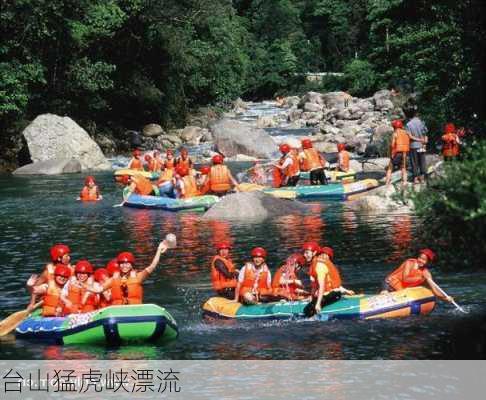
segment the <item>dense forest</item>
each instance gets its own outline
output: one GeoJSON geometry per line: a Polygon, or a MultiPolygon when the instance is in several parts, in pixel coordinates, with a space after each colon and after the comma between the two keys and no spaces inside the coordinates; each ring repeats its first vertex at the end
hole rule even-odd
{"type": "Polygon", "coordinates": [[[271,98],[277,94],[298,93],[307,90],[349,90],[353,95],[365,96],[380,88],[393,86],[417,94],[422,113],[433,128],[449,119],[476,129],[485,118],[484,95],[485,63],[483,57],[486,40],[485,1],[478,0],[232,0],[3,0],[0,15],[1,42],[0,47],[0,139],[18,135],[27,122],[39,114],[47,112],[70,116],[88,128],[101,130],[138,129],[146,122],[156,122],[166,126],[181,126],[190,111],[206,105],[221,107],[238,97],[249,99],[271,98]],[[344,72],[344,76],[330,78],[317,85],[306,84],[301,73],[314,71],[344,72]]]}

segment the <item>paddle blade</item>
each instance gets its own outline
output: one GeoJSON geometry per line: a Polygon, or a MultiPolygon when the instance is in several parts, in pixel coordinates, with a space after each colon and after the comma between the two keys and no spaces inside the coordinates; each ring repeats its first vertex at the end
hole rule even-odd
{"type": "Polygon", "coordinates": [[[0,336],[4,336],[8,334],[12,331],[29,315],[30,311],[28,310],[23,310],[14,313],[0,322],[0,336]]]}
{"type": "Polygon", "coordinates": [[[168,233],[170,234],[167,234],[164,240],[167,246],[167,248],[171,249],[172,248],[176,248],[177,246],[177,241],[176,236],[172,233],[168,233]]]}

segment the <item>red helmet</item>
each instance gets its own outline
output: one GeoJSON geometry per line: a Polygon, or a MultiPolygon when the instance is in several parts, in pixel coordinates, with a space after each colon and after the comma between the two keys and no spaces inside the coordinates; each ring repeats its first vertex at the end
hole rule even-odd
{"type": "Polygon", "coordinates": [[[88,176],[86,177],[84,182],[86,186],[91,183],[95,184],[96,183],[94,177],[92,176],[88,176]]]}
{"type": "Polygon", "coordinates": [[[423,254],[427,256],[428,260],[432,263],[437,259],[436,253],[430,249],[426,248],[427,249],[422,249],[418,252],[421,254],[423,254]]]}
{"type": "Polygon", "coordinates": [[[403,127],[403,122],[400,120],[393,120],[392,123],[392,127],[395,129],[402,129],[403,127]]]}
{"type": "Polygon", "coordinates": [[[70,249],[67,245],[61,244],[57,244],[50,248],[51,261],[56,261],[60,258],[67,254],[68,256],[70,253],[70,249]]]}
{"type": "Polygon", "coordinates": [[[147,153],[144,157],[145,161],[150,162],[148,161],[152,160],[152,157],[148,154],[147,153]]]}
{"type": "Polygon", "coordinates": [[[301,247],[303,251],[309,250],[314,252],[318,252],[320,249],[320,247],[318,243],[314,241],[308,241],[310,242],[305,242],[301,247]]]}
{"type": "Polygon", "coordinates": [[[94,270],[92,265],[89,261],[85,260],[81,260],[77,262],[75,268],[75,273],[77,274],[79,273],[92,274],[94,270]]]}
{"type": "Polygon", "coordinates": [[[128,185],[130,181],[131,177],[132,176],[127,175],[123,175],[122,177],[121,175],[120,182],[123,183],[124,185],[128,185]]]}
{"type": "Polygon", "coordinates": [[[175,172],[182,177],[188,175],[189,171],[189,170],[186,166],[182,164],[178,164],[175,169],[175,172]]]}
{"type": "Polygon", "coordinates": [[[135,261],[135,259],[133,253],[129,252],[120,252],[122,253],[118,254],[117,259],[116,259],[119,264],[126,262],[133,264],[135,261]]]}
{"type": "Polygon", "coordinates": [[[305,265],[306,261],[304,257],[300,254],[299,253],[295,253],[288,257],[287,260],[288,263],[295,263],[302,266],[305,265]]]}
{"type": "Polygon", "coordinates": [[[326,254],[332,259],[334,256],[334,252],[332,248],[328,247],[321,247],[319,252],[322,254],[326,254]]]}
{"type": "Polygon", "coordinates": [[[220,250],[227,249],[231,249],[231,244],[228,242],[220,242],[215,245],[215,246],[218,251],[220,250]]]}
{"type": "Polygon", "coordinates": [[[452,123],[447,123],[444,128],[444,133],[455,133],[456,129],[455,125],[452,123]]]}
{"type": "Polygon", "coordinates": [[[223,156],[219,154],[217,154],[213,156],[212,159],[213,164],[222,164],[224,160],[223,156]]]}
{"type": "Polygon", "coordinates": [[[109,278],[110,276],[107,270],[103,268],[98,268],[100,269],[96,269],[94,273],[94,279],[98,282],[100,283],[105,279],[109,278]]]}
{"type": "Polygon", "coordinates": [[[140,157],[141,155],[141,151],[139,149],[135,149],[132,153],[133,156],[136,157],[140,157]]]}
{"type": "Polygon", "coordinates": [[[166,155],[170,155],[168,154],[174,155],[174,151],[171,149],[167,149],[166,151],[166,155]]]}
{"type": "Polygon", "coordinates": [[[279,146],[279,148],[280,152],[284,154],[288,154],[286,153],[290,152],[290,146],[288,144],[284,143],[279,146]]]}
{"type": "Polygon", "coordinates": [[[209,174],[211,169],[210,166],[202,166],[199,171],[203,175],[207,175],[209,174]]]}
{"type": "Polygon", "coordinates": [[[344,143],[338,143],[337,146],[337,148],[339,152],[345,150],[346,146],[344,143]]]}
{"type": "Polygon", "coordinates": [[[256,257],[266,258],[267,254],[266,250],[264,248],[260,247],[255,247],[257,248],[253,248],[251,252],[251,257],[255,258],[256,257]]]}
{"type": "Polygon", "coordinates": [[[118,260],[116,259],[112,259],[107,263],[106,268],[107,273],[112,277],[115,272],[119,272],[120,268],[119,267],[118,260]]]}
{"type": "Polygon", "coordinates": [[[63,264],[57,264],[54,271],[54,275],[57,276],[62,276],[66,278],[69,278],[71,275],[71,271],[68,267],[63,264]]]}
{"type": "Polygon", "coordinates": [[[313,147],[312,143],[310,139],[306,138],[301,141],[302,147],[304,149],[308,149],[313,147]]]}

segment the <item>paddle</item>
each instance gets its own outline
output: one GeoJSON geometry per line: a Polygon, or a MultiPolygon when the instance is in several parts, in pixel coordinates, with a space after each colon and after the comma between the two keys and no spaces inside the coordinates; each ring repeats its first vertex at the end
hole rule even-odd
{"type": "MultiPolygon", "coordinates": [[[[431,284],[436,287],[438,291],[442,293],[444,296],[449,297],[450,297],[442,288],[431,279],[428,279],[429,284],[431,284]]],[[[461,312],[466,314],[469,313],[460,306],[453,300],[450,302],[461,312]]]]}
{"type": "Polygon", "coordinates": [[[30,313],[42,305],[44,301],[41,301],[24,310],[16,312],[12,314],[0,322],[0,337],[9,334],[13,330],[26,318],[27,318],[30,313]]]}

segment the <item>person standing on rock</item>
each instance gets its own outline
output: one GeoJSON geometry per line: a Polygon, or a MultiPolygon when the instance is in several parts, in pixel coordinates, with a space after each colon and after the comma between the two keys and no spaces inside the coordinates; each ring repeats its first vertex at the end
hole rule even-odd
{"type": "Polygon", "coordinates": [[[132,154],[133,157],[130,161],[128,165],[128,169],[131,169],[143,171],[143,164],[141,158],[141,152],[139,149],[135,149],[132,154]]]}
{"type": "Polygon", "coordinates": [[[427,134],[428,130],[423,121],[414,112],[413,110],[410,121],[406,125],[406,130],[409,132],[411,141],[410,144],[410,160],[413,176],[414,183],[425,183],[426,169],[426,144],[428,140],[427,134]]]}
{"type": "Polygon", "coordinates": [[[407,183],[407,165],[406,161],[410,150],[410,136],[408,132],[403,129],[403,122],[400,120],[395,120],[391,122],[394,129],[392,136],[390,151],[390,162],[387,168],[386,179],[386,185],[390,185],[391,181],[391,176],[394,169],[397,168],[401,169],[402,175],[402,187],[405,187],[407,183]]]}
{"type": "Polygon", "coordinates": [[[298,182],[300,177],[300,173],[299,160],[298,155],[292,150],[288,144],[284,143],[279,146],[279,149],[282,154],[282,156],[278,163],[273,165],[280,174],[281,176],[280,182],[281,180],[280,186],[285,186],[292,187],[296,186],[298,182]]]}
{"type": "Polygon", "coordinates": [[[310,139],[306,138],[301,141],[302,145],[302,151],[299,155],[300,163],[300,167],[302,171],[310,171],[310,179],[311,185],[325,185],[328,183],[325,175],[324,168],[326,161],[318,151],[314,148],[310,139]]]}

